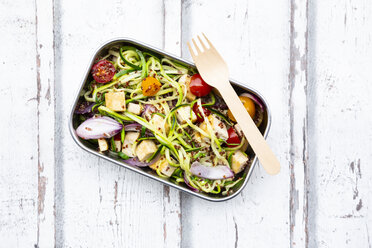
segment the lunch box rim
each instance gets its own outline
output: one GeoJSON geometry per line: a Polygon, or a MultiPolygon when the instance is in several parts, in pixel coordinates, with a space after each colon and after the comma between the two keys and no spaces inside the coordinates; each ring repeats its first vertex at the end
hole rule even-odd
{"type": "MultiPolygon", "coordinates": [[[[196,196],[205,200],[216,202],[221,202],[229,200],[236,196],[245,188],[258,161],[256,154],[248,170],[248,171],[243,183],[237,191],[230,195],[221,197],[212,197],[204,193],[195,192],[190,189],[181,186],[144,171],[141,169],[116,160],[89,148],[84,144],[80,140],[77,136],[73,127],[73,121],[74,111],[80,96],[81,90],[83,89],[89,75],[90,69],[93,64],[96,57],[101,51],[114,43],[120,42],[133,44],[135,46],[154,51],[159,54],[181,62],[195,68],[195,64],[187,60],[173,54],[136,40],[131,38],[121,37],[108,40],[97,48],[89,61],[88,67],[86,69],[82,81],[71,108],[69,119],[69,130],[72,137],[76,144],[86,151],[99,157],[114,163],[135,172],[153,179],[174,188],[191,195],[196,196]]],[[[251,92],[258,96],[265,106],[267,115],[267,125],[263,134],[264,138],[266,138],[270,129],[271,123],[271,116],[270,109],[266,100],[258,91],[235,80],[230,78],[230,82],[244,90],[251,92]]]]}

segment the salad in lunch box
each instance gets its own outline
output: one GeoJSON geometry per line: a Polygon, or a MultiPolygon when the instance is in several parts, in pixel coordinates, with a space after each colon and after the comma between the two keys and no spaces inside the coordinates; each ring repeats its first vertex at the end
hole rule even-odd
{"type": "MultiPolygon", "coordinates": [[[[171,60],[130,46],[113,46],[108,50],[106,55],[96,59],[87,82],[75,110],[79,124],[75,131],[79,137],[96,145],[100,152],[119,158],[127,164],[140,167],[147,167],[163,178],[167,178],[177,184],[185,183],[192,191],[227,195],[244,180],[242,170],[251,163],[247,153],[248,143],[235,119],[218,93],[204,81],[195,70],[171,60]]],[[[253,95],[245,93],[239,97],[258,127],[263,119],[264,108],[262,102],[253,95]]]]}

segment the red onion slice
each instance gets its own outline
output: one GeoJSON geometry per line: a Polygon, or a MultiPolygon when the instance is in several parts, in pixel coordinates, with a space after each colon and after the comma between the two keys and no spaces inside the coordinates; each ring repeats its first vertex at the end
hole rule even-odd
{"type": "Polygon", "coordinates": [[[97,103],[84,102],[82,103],[78,103],[74,111],[75,114],[86,114],[91,112],[92,111],[92,107],[97,103]]]}
{"type": "Polygon", "coordinates": [[[199,190],[191,185],[189,182],[188,177],[187,179],[185,172],[184,174],[184,181],[187,186],[193,191],[195,192],[199,192],[199,190]]]}
{"type": "Polygon", "coordinates": [[[190,171],[193,175],[203,178],[214,180],[225,179],[234,177],[234,173],[233,172],[229,167],[224,165],[210,166],[205,166],[198,162],[194,162],[191,166],[190,171]]]}
{"type": "Polygon", "coordinates": [[[90,139],[109,138],[115,135],[121,131],[122,129],[122,125],[118,122],[111,118],[104,116],[105,117],[100,117],[92,118],[88,119],[82,123],[80,125],[76,130],[76,134],[80,137],[87,140],[90,139]]]}
{"type": "MultiPolygon", "coordinates": [[[[141,132],[142,128],[142,125],[141,125],[137,123],[133,123],[131,124],[125,125],[125,128],[124,126],[126,132],[141,132]]],[[[151,137],[155,135],[152,132],[147,129],[146,129],[145,133],[145,137],[151,137]]]]}
{"type": "Polygon", "coordinates": [[[145,104],[144,106],[144,110],[142,114],[142,117],[147,118],[145,119],[149,120],[151,119],[151,115],[156,112],[158,112],[157,108],[154,105],[150,104],[145,104]]]}
{"type": "MultiPolygon", "coordinates": [[[[222,98],[217,95],[215,97],[215,102],[213,106],[213,107],[218,109],[221,110],[227,110],[228,108],[227,104],[225,102],[222,98]]],[[[210,101],[205,101],[207,102],[211,101],[209,100],[210,101]]]]}
{"type": "Polygon", "coordinates": [[[124,127],[126,132],[131,131],[135,131],[140,132],[142,128],[142,125],[141,125],[137,123],[133,123],[133,124],[124,125],[126,126],[124,127]]]}
{"type": "Polygon", "coordinates": [[[158,161],[160,157],[160,155],[157,156],[149,162],[143,162],[139,161],[137,157],[125,160],[122,160],[126,163],[133,166],[142,167],[146,167],[151,165],[158,161]]]}

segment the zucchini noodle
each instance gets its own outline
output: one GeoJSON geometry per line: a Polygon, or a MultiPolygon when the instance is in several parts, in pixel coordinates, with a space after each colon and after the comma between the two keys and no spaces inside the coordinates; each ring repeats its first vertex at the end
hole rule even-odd
{"type": "MultiPolygon", "coordinates": [[[[222,123],[219,128],[226,133],[234,125],[226,115],[226,111],[216,108],[216,96],[211,92],[204,98],[194,96],[189,85],[191,76],[195,73],[193,69],[167,58],[159,58],[147,51],[143,51],[131,46],[112,46],[101,59],[110,61],[115,68],[115,73],[111,80],[105,83],[99,83],[94,80],[88,83],[82,94],[81,99],[93,106],[92,112],[97,115],[109,116],[125,127],[128,125],[140,127],[137,140],[131,141],[128,146],[139,159],[138,150],[143,142],[151,143],[156,148],[156,152],[152,151],[143,161],[150,164],[150,168],[161,178],[168,178],[178,184],[185,183],[195,191],[201,191],[206,193],[226,195],[243,181],[243,177],[224,178],[212,180],[200,175],[192,174],[193,163],[199,163],[206,167],[227,166],[233,169],[233,157],[243,146],[246,141],[244,137],[235,146],[220,138],[216,129],[216,124],[212,122],[211,115],[222,123]],[[113,95],[117,93],[125,98],[121,100],[121,106],[126,107],[121,111],[114,111],[109,104],[108,95],[113,95]],[[151,82],[150,86],[151,94],[146,92],[144,83],[148,78],[151,82]],[[151,162],[157,158],[161,157],[161,162],[151,162]]],[[[116,136],[108,138],[110,153],[116,152],[122,159],[127,159],[129,155],[125,153],[125,149],[120,147],[131,135],[123,128],[116,136]]],[[[81,116],[80,120],[85,120],[87,116],[81,116]]],[[[132,127],[129,132],[134,132],[132,127]]]]}

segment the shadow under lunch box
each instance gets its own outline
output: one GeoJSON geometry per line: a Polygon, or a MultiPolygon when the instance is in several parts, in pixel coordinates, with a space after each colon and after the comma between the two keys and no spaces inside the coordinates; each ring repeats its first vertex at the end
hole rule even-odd
{"type": "MultiPolygon", "coordinates": [[[[100,153],[97,149],[97,147],[88,141],[82,139],[76,135],[75,130],[78,124],[77,119],[78,116],[74,112],[82,91],[89,78],[92,66],[96,58],[106,53],[111,46],[124,46],[132,46],[144,51],[148,51],[156,55],[168,58],[179,63],[191,68],[195,68],[195,64],[191,62],[151,46],[135,40],[127,38],[117,38],[108,41],[99,47],[93,55],[87,68],[71,109],[71,113],[69,119],[69,126],[70,132],[75,142],[83,149],[93,154],[116,164],[163,183],[167,185],[187,193],[201,198],[207,200],[217,202],[228,200],[238,195],[247,184],[254,167],[257,162],[257,157],[250,148],[247,153],[250,159],[248,164],[242,174],[244,178],[240,186],[235,189],[233,193],[225,196],[221,194],[216,195],[199,192],[195,192],[182,183],[178,185],[170,181],[170,180],[159,177],[156,172],[146,167],[138,167],[126,164],[122,159],[112,156],[100,153]]],[[[231,83],[238,94],[248,92],[260,99],[264,106],[264,117],[259,129],[266,139],[271,123],[271,115],[267,103],[260,93],[253,89],[245,85],[234,80],[230,79],[231,83]]]]}

